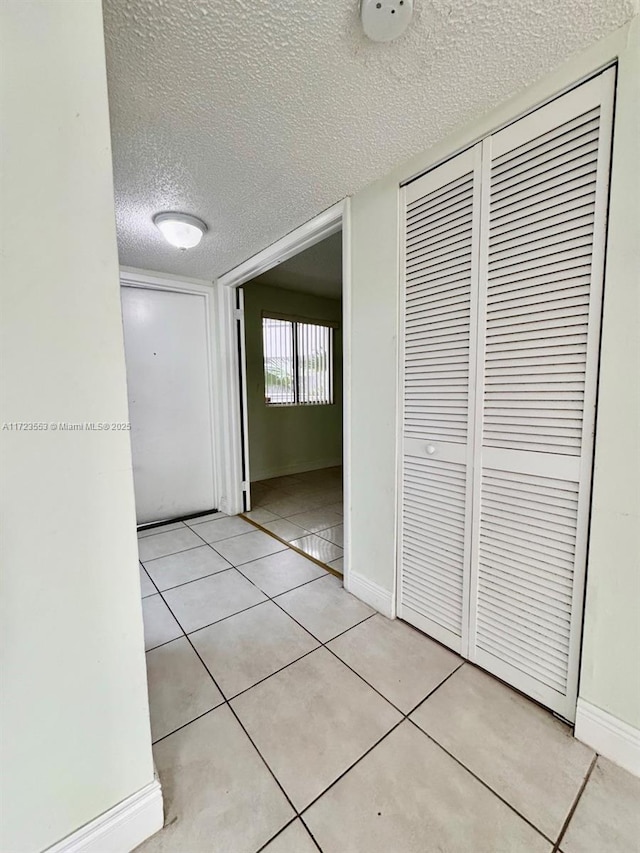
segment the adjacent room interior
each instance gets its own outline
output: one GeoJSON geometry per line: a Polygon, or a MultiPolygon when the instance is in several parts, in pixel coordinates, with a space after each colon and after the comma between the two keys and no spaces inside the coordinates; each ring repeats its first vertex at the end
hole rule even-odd
{"type": "Polygon", "coordinates": [[[341,575],[343,571],[343,480],[342,459],[343,415],[342,234],[341,230],[243,285],[245,401],[247,439],[245,464],[250,477],[245,517],[341,575]]]}

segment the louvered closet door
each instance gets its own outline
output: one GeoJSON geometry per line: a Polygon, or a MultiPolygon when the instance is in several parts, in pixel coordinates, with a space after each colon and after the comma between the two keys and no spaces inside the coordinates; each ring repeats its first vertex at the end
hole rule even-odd
{"type": "Polygon", "coordinates": [[[404,328],[402,474],[400,528],[399,615],[457,651],[463,651],[467,641],[471,492],[472,421],[469,416],[473,386],[471,371],[474,349],[477,294],[481,149],[478,145],[404,188],[404,295],[402,316],[404,328]]]}
{"type": "Polygon", "coordinates": [[[487,139],[483,144],[483,191],[479,305],[478,398],[476,433],[470,634],[470,658],[570,720],[574,719],[583,600],[596,391],[614,71],[608,71],[487,139]]]}

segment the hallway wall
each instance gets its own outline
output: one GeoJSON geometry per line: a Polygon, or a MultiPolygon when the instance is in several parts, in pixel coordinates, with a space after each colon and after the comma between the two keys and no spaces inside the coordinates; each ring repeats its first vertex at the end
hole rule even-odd
{"type": "Polygon", "coordinates": [[[151,783],[154,779],[147,700],[129,432],[52,429],[51,423],[128,422],[101,6],[100,1],[5,0],[1,5],[3,146],[2,222],[2,421],[43,423],[47,430],[2,429],[2,588],[0,621],[2,658],[2,818],[0,848],[8,853],[39,853],[151,783]]]}
{"type": "Polygon", "coordinates": [[[269,310],[311,319],[341,321],[341,300],[325,298],[274,287],[250,283],[244,286],[250,473],[252,481],[342,464],[342,329],[336,329],[334,340],[334,404],[325,406],[267,406],[264,401],[264,377],[262,331],[262,311],[269,310]]]}

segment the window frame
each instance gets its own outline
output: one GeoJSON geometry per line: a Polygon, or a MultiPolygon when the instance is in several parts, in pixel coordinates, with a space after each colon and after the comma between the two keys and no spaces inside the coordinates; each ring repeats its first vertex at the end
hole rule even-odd
{"type": "Polygon", "coordinates": [[[339,328],[339,324],[335,321],[284,314],[265,310],[261,313],[262,343],[262,356],[264,392],[264,405],[269,408],[315,407],[335,405],[335,331],[339,328]],[[292,354],[292,375],[293,401],[287,402],[272,402],[268,401],[266,375],[266,358],[264,346],[264,320],[274,320],[289,323],[290,327],[292,354]],[[300,399],[302,386],[300,372],[299,340],[298,329],[299,325],[308,325],[326,328],[329,330],[328,341],[328,366],[327,370],[328,384],[328,400],[314,402],[300,399]]]}

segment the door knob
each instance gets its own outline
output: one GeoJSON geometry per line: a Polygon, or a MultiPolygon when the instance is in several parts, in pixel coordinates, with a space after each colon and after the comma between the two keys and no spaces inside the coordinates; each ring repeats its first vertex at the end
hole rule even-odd
{"type": "Polygon", "coordinates": [[[426,445],[426,450],[429,455],[434,454],[436,450],[435,446],[431,444],[426,445]]]}

